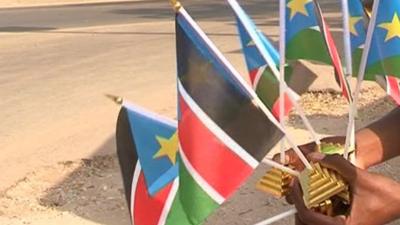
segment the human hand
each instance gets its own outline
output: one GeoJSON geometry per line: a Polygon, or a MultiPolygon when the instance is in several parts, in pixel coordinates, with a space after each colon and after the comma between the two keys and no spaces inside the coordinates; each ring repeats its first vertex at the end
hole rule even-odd
{"type": "Polygon", "coordinates": [[[339,155],[325,156],[319,153],[314,153],[309,156],[314,161],[319,161],[323,166],[337,171],[349,184],[352,195],[352,202],[349,216],[345,217],[343,216],[331,217],[320,214],[306,208],[304,204],[302,191],[299,183],[297,179],[294,180],[293,188],[290,197],[294,203],[298,211],[296,225],[383,225],[400,217],[400,185],[394,181],[388,178],[368,172],[364,170],[357,168],[339,155]]]}
{"type": "MultiPolygon", "coordinates": [[[[285,152],[285,164],[292,166],[298,171],[301,171],[305,169],[305,167],[296,153],[293,149],[290,149],[285,152]]],[[[305,156],[309,155],[311,153],[316,151],[317,147],[315,142],[311,142],[306,144],[299,146],[299,148],[305,156]]],[[[326,143],[331,143],[344,145],[345,143],[345,137],[337,136],[333,136],[331,137],[327,137],[321,140],[321,142],[326,143]]],[[[280,162],[280,155],[279,153],[275,155],[274,154],[273,160],[279,162],[280,162]]]]}

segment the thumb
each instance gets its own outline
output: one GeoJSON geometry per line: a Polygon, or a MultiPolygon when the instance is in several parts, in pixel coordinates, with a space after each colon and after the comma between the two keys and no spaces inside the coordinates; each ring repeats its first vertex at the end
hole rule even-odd
{"type": "Polygon", "coordinates": [[[321,163],[323,166],[336,171],[348,182],[352,182],[355,180],[357,172],[357,168],[347,160],[345,159],[341,156],[337,154],[333,155],[326,155],[323,157],[321,157],[321,153],[311,153],[308,157],[312,159],[312,161],[321,163]]]}

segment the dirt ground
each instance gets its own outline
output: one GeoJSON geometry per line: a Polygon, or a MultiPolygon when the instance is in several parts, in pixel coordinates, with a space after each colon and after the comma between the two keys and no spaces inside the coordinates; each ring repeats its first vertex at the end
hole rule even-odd
{"type": "MultiPolygon", "coordinates": [[[[0,195],[0,224],[8,225],[31,224],[37,225],[46,224],[88,224],[129,225],[129,217],[124,197],[116,155],[112,155],[98,156],[91,159],[84,159],[77,161],[63,161],[51,166],[43,167],[31,172],[25,177],[9,188],[0,195]]],[[[207,221],[206,225],[221,225],[226,224],[249,225],[290,208],[284,201],[275,199],[255,189],[255,183],[268,167],[262,164],[246,185],[240,189],[236,195],[226,203],[213,215],[207,221]]],[[[328,134],[337,134],[343,132],[347,113],[346,103],[338,93],[320,91],[307,93],[302,98],[301,103],[306,108],[306,113],[318,131],[328,134]]],[[[362,92],[360,116],[358,120],[362,126],[380,117],[394,107],[393,103],[388,99],[380,88],[375,85],[371,85],[362,92]]],[[[378,168],[376,171],[393,177],[400,169],[395,161],[378,168]]],[[[296,114],[292,113],[289,120],[290,127],[294,129],[303,126],[296,114]]],[[[276,224],[293,224],[293,219],[289,218],[276,224]]]]}

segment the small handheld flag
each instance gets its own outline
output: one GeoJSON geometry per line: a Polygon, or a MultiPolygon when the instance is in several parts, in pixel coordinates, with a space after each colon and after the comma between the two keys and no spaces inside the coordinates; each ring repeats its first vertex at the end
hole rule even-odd
{"type": "Polygon", "coordinates": [[[345,76],[340,58],[339,54],[338,52],[328,25],[325,21],[322,14],[322,11],[318,2],[314,1],[315,7],[315,12],[317,20],[319,24],[319,26],[322,30],[322,34],[324,38],[331,61],[335,71],[335,74],[336,80],[340,87],[342,91],[343,96],[351,103],[353,100],[352,94],[349,83],[345,76]]]}
{"type": "Polygon", "coordinates": [[[378,83],[382,88],[386,90],[387,93],[399,107],[400,105],[400,79],[396,77],[390,76],[377,76],[377,78],[376,78],[378,83]]]}
{"type": "MultiPolygon", "coordinates": [[[[178,164],[169,163],[170,159],[168,157],[156,158],[153,159],[152,155],[156,155],[166,144],[161,144],[157,146],[157,136],[161,141],[162,138],[169,139],[173,136],[176,130],[176,123],[170,120],[161,117],[140,108],[124,102],[118,117],[116,134],[117,152],[121,168],[128,205],[131,213],[131,218],[134,225],[164,225],[166,220],[165,215],[169,215],[171,202],[175,197],[178,186],[177,173],[177,169],[178,164]],[[143,122],[147,122],[147,126],[143,126],[143,122]],[[157,159],[161,161],[159,165],[157,159]]],[[[177,141],[172,139],[172,142],[177,141]]]]}
{"type": "Polygon", "coordinates": [[[302,59],[315,61],[327,64],[331,64],[331,60],[319,26],[315,12],[315,4],[313,0],[287,0],[286,17],[286,58],[289,60],[295,60],[302,59]]]}
{"type": "MultiPolygon", "coordinates": [[[[365,11],[362,4],[360,0],[349,0],[348,2],[350,18],[349,22],[350,28],[351,41],[351,45],[353,68],[353,74],[357,74],[360,64],[363,49],[364,49],[366,38],[367,27],[369,20],[368,15],[366,15],[365,11]]],[[[400,94],[398,78],[391,76],[378,76],[378,74],[375,78],[378,83],[384,88],[389,96],[393,99],[396,104],[400,105],[400,94]]]]}
{"type": "Polygon", "coordinates": [[[348,20],[350,33],[351,48],[353,75],[357,75],[360,64],[362,53],[364,46],[366,38],[366,31],[369,21],[365,12],[363,8],[361,0],[348,0],[349,18],[349,22],[348,20]]]}
{"type": "Polygon", "coordinates": [[[332,65],[335,71],[335,78],[342,90],[343,95],[350,103],[352,100],[350,87],[345,77],[339,55],[335,44],[328,26],[323,17],[319,4],[314,0],[288,0],[286,14],[286,58],[289,60],[306,59],[332,65]]]}
{"type": "MultiPolygon", "coordinates": [[[[235,14],[238,30],[245,59],[253,87],[262,101],[274,115],[280,121],[280,91],[278,75],[274,73],[275,69],[279,67],[280,58],[278,53],[275,48],[261,31],[259,31],[254,23],[236,1],[230,0],[228,2],[232,8],[235,14]],[[249,32],[253,32],[261,43],[266,52],[272,60],[274,70],[271,67],[262,55],[259,48],[256,44],[254,39],[251,36],[249,32]]],[[[284,111],[283,116],[287,116],[290,111],[294,106],[294,102],[300,99],[297,93],[288,88],[288,90],[293,98],[289,98],[288,94],[284,94],[284,111]]],[[[288,68],[288,73],[291,69],[293,68],[288,68]]]]}
{"type": "Polygon", "coordinates": [[[375,79],[375,75],[389,75],[397,77],[400,77],[400,21],[399,17],[400,13],[400,2],[392,0],[376,0],[377,10],[373,14],[374,19],[371,20],[372,26],[371,33],[371,40],[367,40],[368,54],[367,62],[365,72],[365,79],[370,80],[375,79]]]}

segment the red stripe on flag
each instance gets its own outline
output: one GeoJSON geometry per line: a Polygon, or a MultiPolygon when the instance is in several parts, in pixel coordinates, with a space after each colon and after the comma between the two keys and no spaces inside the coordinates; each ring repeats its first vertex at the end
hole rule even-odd
{"type": "Polygon", "coordinates": [[[393,99],[396,103],[396,104],[400,105],[400,93],[399,80],[395,77],[391,76],[387,76],[387,78],[388,84],[390,89],[389,94],[393,99]]]}
{"type": "MultiPolygon", "coordinates": [[[[294,106],[294,105],[289,96],[287,95],[289,94],[285,94],[284,97],[284,116],[287,116],[291,110],[294,106]]],[[[278,98],[273,105],[272,110],[272,112],[275,118],[277,118],[280,122],[280,105],[281,99],[279,96],[278,98]]]]}
{"type": "Polygon", "coordinates": [[[245,180],[252,174],[253,169],[243,160],[223,143],[204,125],[190,108],[182,97],[179,98],[181,117],[178,129],[179,129],[179,138],[181,147],[189,162],[200,176],[223,197],[227,198],[242,185],[245,180]]]}
{"type": "Polygon", "coordinates": [[[148,193],[143,172],[141,172],[138,181],[136,185],[136,189],[133,205],[134,205],[133,220],[135,225],[157,225],[172,187],[172,182],[166,186],[161,190],[153,197],[148,193]]]}
{"type": "Polygon", "coordinates": [[[249,73],[250,80],[252,85],[254,85],[255,81],[256,83],[256,79],[259,69],[260,68],[256,68],[256,69],[251,70],[249,73]]]}
{"type": "Polygon", "coordinates": [[[341,62],[340,57],[333,38],[330,31],[329,27],[326,23],[323,17],[320,9],[318,5],[319,18],[320,17],[322,23],[323,33],[328,48],[329,54],[332,60],[333,65],[335,70],[335,76],[336,74],[338,81],[339,79],[339,84],[342,90],[342,93],[346,99],[351,103],[352,99],[351,94],[349,89],[349,85],[346,79],[343,71],[341,62]]]}

